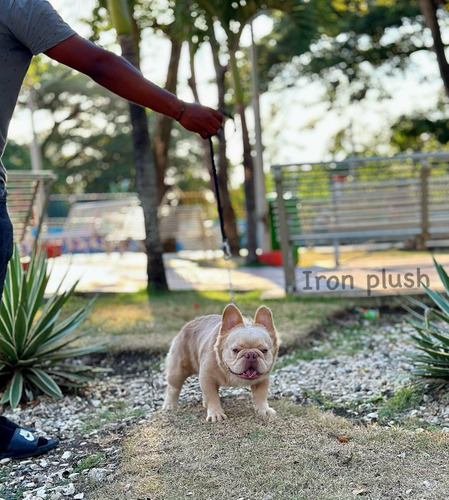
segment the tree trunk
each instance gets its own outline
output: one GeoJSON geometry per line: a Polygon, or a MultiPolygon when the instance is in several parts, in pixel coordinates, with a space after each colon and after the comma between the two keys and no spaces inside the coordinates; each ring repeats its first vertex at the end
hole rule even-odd
{"type": "Polygon", "coordinates": [[[445,47],[442,39],[440,27],[438,21],[437,11],[438,9],[438,2],[435,0],[420,0],[420,6],[427,25],[431,31],[434,44],[434,49],[436,54],[440,72],[444,84],[446,95],[449,96],[449,67],[445,52],[445,47]]]}
{"type": "MultiPolygon", "coordinates": [[[[169,290],[166,278],[158,222],[158,203],[156,173],[156,169],[151,147],[146,111],[143,107],[130,103],[129,105],[132,127],[132,137],[134,149],[134,158],[136,173],[136,184],[139,197],[143,209],[145,225],[145,245],[147,256],[148,291],[160,292],[169,290]]],[[[133,34],[120,34],[119,39],[123,57],[138,68],[138,59],[135,47],[135,40],[133,34]]]]}
{"type": "MultiPolygon", "coordinates": [[[[217,176],[220,198],[222,206],[224,227],[231,253],[235,256],[239,255],[240,245],[236,222],[235,213],[232,206],[228,186],[228,164],[226,154],[226,141],[223,129],[219,136],[218,163],[217,176]]],[[[225,92],[224,79],[226,68],[222,66],[215,65],[217,74],[218,100],[218,109],[224,109],[224,98],[225,92]]],[[[195,101],[199,102],[199,97],[197,88],[195,71],[194,66],[194,52],[190,44],[190,63],[191,75],[188,82],[194,96],[195,101]]],[[[207,142],[202,140],[204,163],[207,167],[211,180],[213,186],[213,180],[212,167],[210,155],[210,150],[207,142]]]]}
{"type": "MultiPolygon", "coordinates": [[[[218,152],[219,162],[218,181],[223,207],[223,212],[225,228],[228,239],[231,252],[233,256],[238,256],[240,251],[240,241],[237,228],[235,213],[231,203],[228,187],[228,175],[227,146],[224,131],[219,136],[219,148],[218,152]]],[[[221,65],[218,57],[219,51],[218,44],[213,33],[210,33],[210,44],[212,49],[212,53],[216,74],[216,80],[218,92],[218,109],[225,110],[225,78],[227,70],[226,66],[221,65]]]]}
{"type": "Polygon", "coordinates": [[[234,84],[235,96],[237,110],[240,117],[243,145],[244,188],[245,196],[247,234],[247,249],[248,253],[246,260],[246,264],[253,264],[258,261],[256,252],[257,246],[257,240],[256,229],[257,217],[255,201],[254,165],[252,157],[248,130],[246,122],[244,100],[239,71],[234,50],[230,49],[229,53],[234,84]]]}
{"type": "Polygon", "coordinates": [[[255,196],[254,166],[246,121],[244,104],[240,103],[237,107],[240,116],[243,144],[244,187],[246,211],[247,233],[247,246],[248,254],[246,260],[246,264],[253,264],[258,261],[256,252],[257,246],[257,241],[256,228],[257,218],[255,196]]]}
{"type": "MultiPolygon", "coordinates": [[[[167,166],[169,149],[173,124],[173,119],[165,115],[159,114],[156,120],[156,129],[153,140],[153,148],[157,174],[157,181],[158,201],[159,205],[166,191],[165,178],[165,173],[167,166]]],[[[172,93],[176,94],[178,77],[178,72],[182,43],[171,37],[171,53],[166,82],[165,89],[172,93]]]]}

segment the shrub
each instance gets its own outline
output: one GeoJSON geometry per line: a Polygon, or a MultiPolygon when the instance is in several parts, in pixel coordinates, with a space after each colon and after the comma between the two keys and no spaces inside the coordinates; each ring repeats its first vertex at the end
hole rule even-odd
{"type": "Polygon", "coordinates": [[[443,381],[449,381],[449,277],[441,265],[437,263],[434,258],[434,263],[445,290],[445,295],[431,290],[423,285],[432,305],[428,306],[422,302],[410,297],[406,299],[412,307],[404,306],[414,316],[410,321],[416,329],[417,334],[412,336],[415,345],[420,353],[409,353],[409,358],[412,366],[411,371],[414,375],[428,379],[437,379],[443,381]]]}
{"type": "Polygon", "coordinates": [[[47,263],[44,251],[33,253],[26,273],[23,269],[16,247],[8,268],[0,314],[0,387],[4,391],[1,403],[9,403],[14,409],[23,398],[33,399],[35,393],[40,391],[56,398],[62,397],[61,386],[77,386],[92,379],[93,368],[67,359],[100,351],[104,348],[104,344],[81,346],[77,341],[90,334],[90,330],[78,332],[78,328],[93,307],[94,299],[66,318],[58,321],[61,311],[73,295],[77,282],[67,291],[59,293],[63,279],[57,291],[49,300],[44,301],[44,294],[50,275],[47,271],[47,263]]]}

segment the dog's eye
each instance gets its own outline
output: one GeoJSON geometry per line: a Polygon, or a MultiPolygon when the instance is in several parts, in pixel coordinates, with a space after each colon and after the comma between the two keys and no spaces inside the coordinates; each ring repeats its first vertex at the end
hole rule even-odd
{"type": "Polygon", "coordinates": [[[266,354],[268,351],[268,349],[263,349],[262,352],[264,354],[266,354]]]}
{"type": "Polygon", "coordinates": [[[233,348],[232,351],[233,353],[238,354],[240,351],[241,350],[237,348],[233,348]]]}

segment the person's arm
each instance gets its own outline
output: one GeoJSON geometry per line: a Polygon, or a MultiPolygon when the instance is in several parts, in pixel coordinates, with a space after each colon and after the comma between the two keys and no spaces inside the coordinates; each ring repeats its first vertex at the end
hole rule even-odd
{"type": "Polygon", "coordinates": [[[176,119],[180,116],[184,105],[184,110],[179,121],[186,129],[200,134],[203,139],[209,135],[215,135],[222,124],[223,118],[222,114],[210,108],[194,103],[184,103],[174,95],[145,79],[141,73],[125,59],[97,46],[78,35],[74,35],[56,45],[45,52],[51,58],[87,75],[99,84],[125,99],[176,119]]]}

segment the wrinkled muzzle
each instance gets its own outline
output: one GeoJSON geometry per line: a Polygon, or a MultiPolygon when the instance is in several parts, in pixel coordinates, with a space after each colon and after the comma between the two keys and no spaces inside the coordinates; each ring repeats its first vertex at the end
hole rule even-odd
{"type": "Polygon", "coordinates": [[[245,352],[233,366],[233,369],[229,368],[230,371],[239,378],[251,380],[257,378],[261,375],[261,370],[266,371],[263,367],[260,367],[261,361],[258,352],[254,350],[249,350],[245,352]]]}

